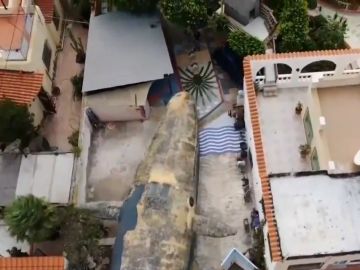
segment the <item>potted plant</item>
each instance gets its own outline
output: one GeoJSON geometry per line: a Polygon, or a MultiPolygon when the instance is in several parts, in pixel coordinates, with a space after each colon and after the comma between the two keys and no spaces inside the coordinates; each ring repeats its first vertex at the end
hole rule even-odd
{"type": "Polygon", "coordinates": [[[302,111],[303,107],[303,105],[300,101],[296,104],[298,105],[295,107],[295,113],[298,115],[300,115],[302,111]]]}
{"type": "Polygon", "coordinates": [[[311,147],[309,144],[304,144],[299,146],[299,151],[302,158],[306,158],[309,153],[310,155],[311,147]]]}
{"type": "Polygon", "coordinates": [[[60,95],[61,91],[59,87],[58,86],[54,86],[52,89],[52,95],[56,97],[60,95]]]}

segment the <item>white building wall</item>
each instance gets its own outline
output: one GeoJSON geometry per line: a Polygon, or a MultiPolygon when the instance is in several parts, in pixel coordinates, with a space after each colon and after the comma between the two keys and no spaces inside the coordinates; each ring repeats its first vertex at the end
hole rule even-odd
{"type": "Polygon", "coordinates": [[[43,107],[38,97],[36,97],[32,104],[29,107],[29,112],[33,114],[34,116],[34,126],[36,126],[40,125],[44,115],[44,112],[43,107]]]}
{"type": "MultiPolygon", "coordinates": [[[[42,73],[44,74],[43,81],[43,87],[46,92],[51,93],[52,87],[52,82],[54,67],[54,61],[56,53],[56,45],[47,29],[44,19],[39,7],[35,6],[34,10],[33,19],[33,24],[31,32],[29,47],[26,60],[7,61],[6,65],[6,69],[13,70],[19,70],[42,73]],[[45,40],[47,40],[52,52],[50,68],[51,69],[47,70],[42,60],[42,56],[45,40]]],[[[0,67],[5,67],[5,63],[6,59],[0,59],[0,67]]]]}

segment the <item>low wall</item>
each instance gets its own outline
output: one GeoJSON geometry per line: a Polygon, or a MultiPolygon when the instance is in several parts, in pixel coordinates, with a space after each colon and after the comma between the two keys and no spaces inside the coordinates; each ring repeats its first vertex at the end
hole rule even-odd
{"type": "Polygon", "coordinates": [[[86,203],[87,179],[87,169],[89,157],[89,151],[91,144],[91,140],[93,129],[86,114],[86,106],[82,111],[82,116],[80,124],[79,137],[79,146],[81,150],[80,156],[78,158],[76,164],[76,186],[75,190],[74,203],[78,205],[86,203]]]}

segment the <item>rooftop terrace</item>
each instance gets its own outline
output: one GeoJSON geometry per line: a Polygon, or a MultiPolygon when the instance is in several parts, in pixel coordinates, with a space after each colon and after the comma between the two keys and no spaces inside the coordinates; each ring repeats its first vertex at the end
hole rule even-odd
{"type": "Polygon", "coordinates": [[[325,254],[356,251],[360,249],[360,233],[358,229],[360,225],[360,177],[341,179],[335,179],[325,175],[319,175],[317,176],[272,178],[270,181],[273,196],[275,215],[277,222],[280,239],[282,253],[284,257],[299,256],[318,254],[325,254]]]}

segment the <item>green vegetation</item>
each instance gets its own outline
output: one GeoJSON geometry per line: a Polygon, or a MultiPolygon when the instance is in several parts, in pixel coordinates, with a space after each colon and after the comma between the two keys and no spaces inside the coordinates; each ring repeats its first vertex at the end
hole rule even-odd
{"type": "Polygon", "coordinates": [[[71,39],[71,46],[76,53],[76,63],[85,63],[86,55],[85,50],[80,37],[77,38],[77,40],[70,29],[68,31],[69,38],[71,39]]]}
{"type": "Polygon", "coordinates": [[[226,16],[217,14],[214,14],[210,21],[209,22],[209,26],[214,30],[219,33],[226,34],[226,35],[229,34],[230,30],[229,25],[230,27],[230,23],[226,16]]]}
{"type": "Polygon", "coordinates": [[[159,0],[114,0],[116,1],[116,5],[120,11],[121,10],[128,11],[132,13],[138,14],[147,13],[151,13],[155,11],[156,11],[157,5],[159,0]]]}
{"type": "Polygon", "coordinates": [[[216,10],[219,6],[218,0],[160,0],[160,9],[164,17],[171,22],[185,29],[190,30],[194,33],[198,30],[207,26],[211,18],[216,10]]]}
{"type": "Polygon", "coordinates": [[[19,197],[9,206],[5,210],[5,222],[9,227],[9,233],[20,241],[27,241],[30,243],[36,243],[48,240],[52,240],[59,236],[64,242],[64,251],[69,262],[69,269],[89,269],[89,257],[96,263],[99,263],[102,255],[102,250],[98,245],[99,240],[107,233],[101,222],[88,210],[76,208],[72,206],[64,208],[52,206],[47,202],[32,195],[23,197],[19,197]]]}
{"type": "Polygon", "coordinates": [[[55,208],[42,199],[37,198],[32,195],[19,197],[5,210],[5,222],[9,227],[9,233],[20,241],[27,241],[30,243],[34,243],[52,239],[57,233],[59,226],[59,220],[55,208]]]}
{"type": "Polygon", "coordinates": [[[74,91],[73,94],[73,98],[78,100],[81,99],[82,95],[82,88],[84,76],[83,71],[77,75],[74,75],[71,79],[71,83],[72,81],[74,91]]]}
{"type": "Polygon", "coordinates": [[[228,42],[231,49],[241,57],[244,57],[249,55],[258,54],[263,54],[265,51],[265,47],[263,43],[258,39],[254,37],[249,35],[243,31],[237,30],[238,31],[234,31],[229,34],[228,42]]]}
{"type": "Polygon", "coordinates": [[[260,269],[266,269],[266,264],[264,256],[265,251],[264,244],[263,226],[260,227],[260,228],[254,231],[252,236],[253,238],[253,247],[249,250],[250,256],[250,260],[260,269]]]}
{"type": "Polygon", "coordinates": [[[307,4],[309,9],[311,9],[311,10],[316,8],[317,6],[317,0],[307,0],[307,4]]]}
{"type": "Polygon", "coordinates": [[[305,51],[318,50],[341,49],[346,48],[345,37],[347,30],[347,25],[346,20],[339,18],[337,14],[332,18],[327,19],[322,16],[310,17],[307,14],[307,6],[311,9],[316,7],[318,1],[308,0],[296,0],[292,1],[288,0],[282,0],[278,1],[269,1],[269,4],[274,8],[280,19],[280,34],[277,40],[277,48],[279,52],[305,51]]]}
{"type": "Polygon", "coordinates": [[[290,1],[284,1],[284,5],[281,11],[280,16],[280,34],[281,38],[280,43],[280,48],[279,48],[281,52],[302,51],[306,50],[308,40],[309,26],[309,21],[307,13],[307,4],[305,0],[294,0],[290,1]]]}
{"type": "Polygon", "coordinates": [[[0,143],[7,145],[17,139],[21,139],[21,146],[26,147],[29,143],[31,139],[35,134],[35,128],[33,124],[33,116],[25,105],[20,105],[8,99],[0,101],[0,143]]]}
{"type": "Polygon", "coordinates": [[[69,262],[69,269],[88,269],[89,259],[90,256],[94,262],[98,263],[102,256],[102,250],[98,245],[99,240],[105,235],[105,230],[101,222],[95,217],[88,210],[76,208],[71,206],[66,209],[60,231],[60,234],[64,241],[64,250],[66,254],[66,257],[69,262]]]}
{"type": "Polygon", "coordinates": [[[68,140],[69,144],[70,144],[75,147],[76,146],[78,146],[79,132],[79,130],[75,130],[68,138],[68,140]]]}
{"type": "Polygon", "coordinates": [[[311,27],[310,36],[316,44],[316,48],[320,50],[333,49],[341,49],[346,47],[345,41],[345,37],[347,30],[347,25],[346,21],[340,18],[336,13],[333,18],[329,17],[327,20],[321,15],[314,18],[312,22],[310,23],[311,27]]]}
{"type": "Polygon", "coordinates": [[[160,5],[162,13],[166,19],[175,24],[181,27],[194,31],[201,28],[205,27],[207,25],[209,17],[208,14],[208,8],[206,0],[161,0],[160,5]]]}
{"type": "Polygon", "coordinates": [[[75,12],[75,16],[79,19],[87,22],[90,20],[91,10],[91,5],[90,0],[74,0],[72,1],[73,7],[74,7],[73,12],[75,12]]]}

